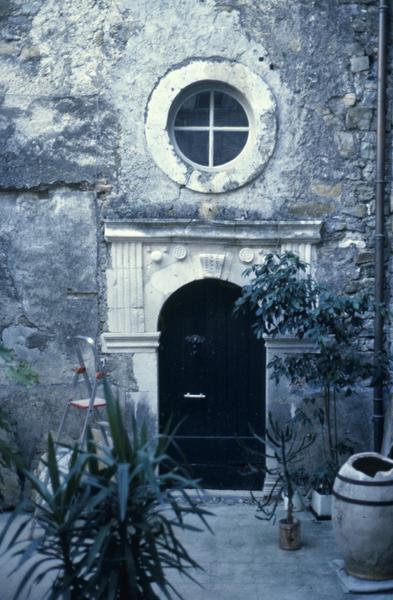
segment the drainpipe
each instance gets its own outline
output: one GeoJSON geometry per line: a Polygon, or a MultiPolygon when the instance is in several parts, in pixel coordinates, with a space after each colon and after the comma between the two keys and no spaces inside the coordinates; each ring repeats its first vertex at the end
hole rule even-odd
{"type": "MultiPolygon", "coordinates": [[[[378,77],[377,118],[376,162],[375,239],[375,306],[374,329],[374,364],[379,365],[383,350],[383,321],[382,308],[384,300],[384,244],[385,240],[384,229],[385,161],[385,120],[386,110],[385,106],[386,94],[386,53],[387,19],[388,6],[385,0],[380,0],[379,6],[378,77]]],[[[383,377],[379,375],[374,386],[373,413],[374,451],[380,452],[383,438],[384,420],[383,391],[383,377]]]]}

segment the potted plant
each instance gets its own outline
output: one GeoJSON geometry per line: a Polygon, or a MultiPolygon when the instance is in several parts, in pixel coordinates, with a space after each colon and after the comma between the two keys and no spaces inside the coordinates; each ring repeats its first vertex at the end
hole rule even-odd
{"type": "Polygon", "coordinates": [[[317,470],[312,476],[310,480],[312,488],[311,493],[311,500],[310,509],[311,511],[317,519],[322,520],[330,519],[332,510],[332,488],[334,481],[334,470],[330,469],[329,464],[317,470]]]}
{"type": "Polygon", "coordinates": [[[190,488],[198,489],[198,483],[190,478],[168,457],[167,450],[172,440],[171,435],[149,436],[146,423],[138,424],[133,419],[131,437],[127,433],[118,403],[107,393],[107,410],[112,446],[97,445],[90,434],[86,451],[76,446],[73,450],[68,471],[64,472],[59,467],[56,456],[55,445],[49,435],[47,461],[49,479],[46,484],[30,472],[26,472],[37,498],[19,506],[0,537],[0,543],[4,542],[15,516],[22,514],[25,518],[9,541],[6,549],[13,556],[20,556],[19,566],[26,564],[34,552],[39,558],[30,566],[17,591],[18,598],[26,586],[31,587],[55,570],[55,577],[48,595],[48,599],[87,600],[140,600],[144,599],[159,600],[158,590],[170,599],[173,587],[167,577],[167,569],[175,568],[192,578],[188,571],[190,567],[199,567],[176,536],[176,528],[187,528],[186,516],[190,514],[196,515],[205,526],[208,513],[187,493],[190,488]],[[35,513],[36,525],[34,538],[29,541],[27,536],[31,523],[31,509],[35,513]]]}
{"type": "Polygon", "coordinates": [[[279,520],[279,545],[282,550],[298,550],[301,546],[301,535],[300,520],[294,517],[294,499],[298,486],[304,482],[304,469],[298,466],[304,452],[312,445],[316,437],[312,434],[307,434],[298,439],[298,423],[293,419],[282,426],[275,420],[269,412],[269,426],[266,432],[266,439],[253,433],[256,439],[272,453],[266,456],[273,459],[275,466],[271,468],[265,467],[265,471],[274,477],[275,482],[268,497],[262,500],[258,499],[251,493],[253,501],[257,506],[257,518],[268,521],[274,517],[282,494],[286,495],[286,517],[279,520]]]}
{"type": "Polygon", "coordinates": [[[319,432],[318,438],[322,449],[324,477],[317,482],[320,491],[331,491],[335,475],[343,461],[353,449],[350,441],[340,436],[338,413],[338,397],[351,395],[356,384],[371,377],[374,371],[369,353],[361,346],[370,308],[367,296],[342,294],[336,293],[319,284],[309,273],[309,266],[291,251],[282,254],[268,253],[262,264],[253,265],[243,273],[251,279],[242,289],[242,293],[236,304],[236,310],[248,308],[255,314],[254,330],[257,337],[270,336],[290,336],[309,340],[316,350],[298,355],[275,356],[268,365],[276,382],[285,377],[291,386],[301,389],[308,385],[314,392],[304,399],[303,406],[298,407],[296,417],[306,425],[319,432]]]}

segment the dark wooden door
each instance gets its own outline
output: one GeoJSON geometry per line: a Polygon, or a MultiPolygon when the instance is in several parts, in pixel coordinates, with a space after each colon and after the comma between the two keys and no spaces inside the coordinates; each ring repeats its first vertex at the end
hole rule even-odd
{"type": "MultiPolygon", "coordinates": [[[[160,424],[162,428],[171,416],[174,424],[182,422],[176,436],[176,441],[187,460],[193,476],[200,478],[205,487],[221,489],[258,489],[262,486],[263,474],[244,475],[251,458],[249,448],[255,448],[255,442],[250,431],[250,427],[259,434],[264,433],[265,413],[265,354],[263,342],[256,339],[251,329],[252,317],[243,314],[233,315],[234,303],[240,293],[240,288],[230,283],[212,279],[206,279],[188,284],[173,294],[165,304],[160,315],[159,326],[161,333],[159,355],[160,424]]],[[[263,457],[257,460],[263,465],[263,457]]],[[[173,455],[180,460],[174,449],[173,455]]],[[[258,444],[258,449],[263,451],[263,447],[258,444]]]]}

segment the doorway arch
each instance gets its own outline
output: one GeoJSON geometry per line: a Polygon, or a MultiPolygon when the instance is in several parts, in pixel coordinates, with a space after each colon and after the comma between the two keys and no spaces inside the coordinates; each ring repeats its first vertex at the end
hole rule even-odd
{"type": "MultiPolygon", "coordinates": [[[[250,450],[256,446],[251,430],[263,435],[265,424],[265,379],[266,365],[264,342],[256,339],[252,331],[252,315],[243,313],[233,314],[234,303],[240,294],[241,287],[227,281],[206,278],[188,283],[173,293],[165,302],[160,312],[158,328],[161,333],[159,349],[159,420],[161,430],[171,416],[175,425],[182,422],[176,433],[175,441],[186,458],[192,475],[201,479],[204,487],[218,489],[261,489],[263,478],[261,473],[245,474],[252,457],[250,450]]],[[[173,447],[172,451],[177,460],[182,459],[173,447]]],[[[258,461],[264,466],[264,457],[260,456],[258,461]]]]}

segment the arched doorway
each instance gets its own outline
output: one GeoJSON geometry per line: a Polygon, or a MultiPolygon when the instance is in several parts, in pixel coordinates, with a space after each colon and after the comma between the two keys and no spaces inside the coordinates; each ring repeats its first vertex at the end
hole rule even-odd
{"type": "MultiPolygon", "coordinates": [[[[175,439],[186,457],[193,476],[201,478],[204,486],[219,489],[260,489],[263,482],[262,473],[242,475],[251,458],[249,448],[256,448],[250,428],[260,434],[264,433],[265,415],[265,350],[262,341],[256,339],[251,329],[252,319],[250,315],[240,314],[233,316],[234,301],[239,297],[240,287],[214,278],[195,281],[184,286],[171,295],[161,310],[158,328],[161,332],[159,352],[159,415],[161,428],[171,416],[175,425],[183,420],[175,439]]],[[[258,462],[265,464],[261,456],[258,462]]],[[[262,451],[260,443],[257,448],[262,451]]]]}

